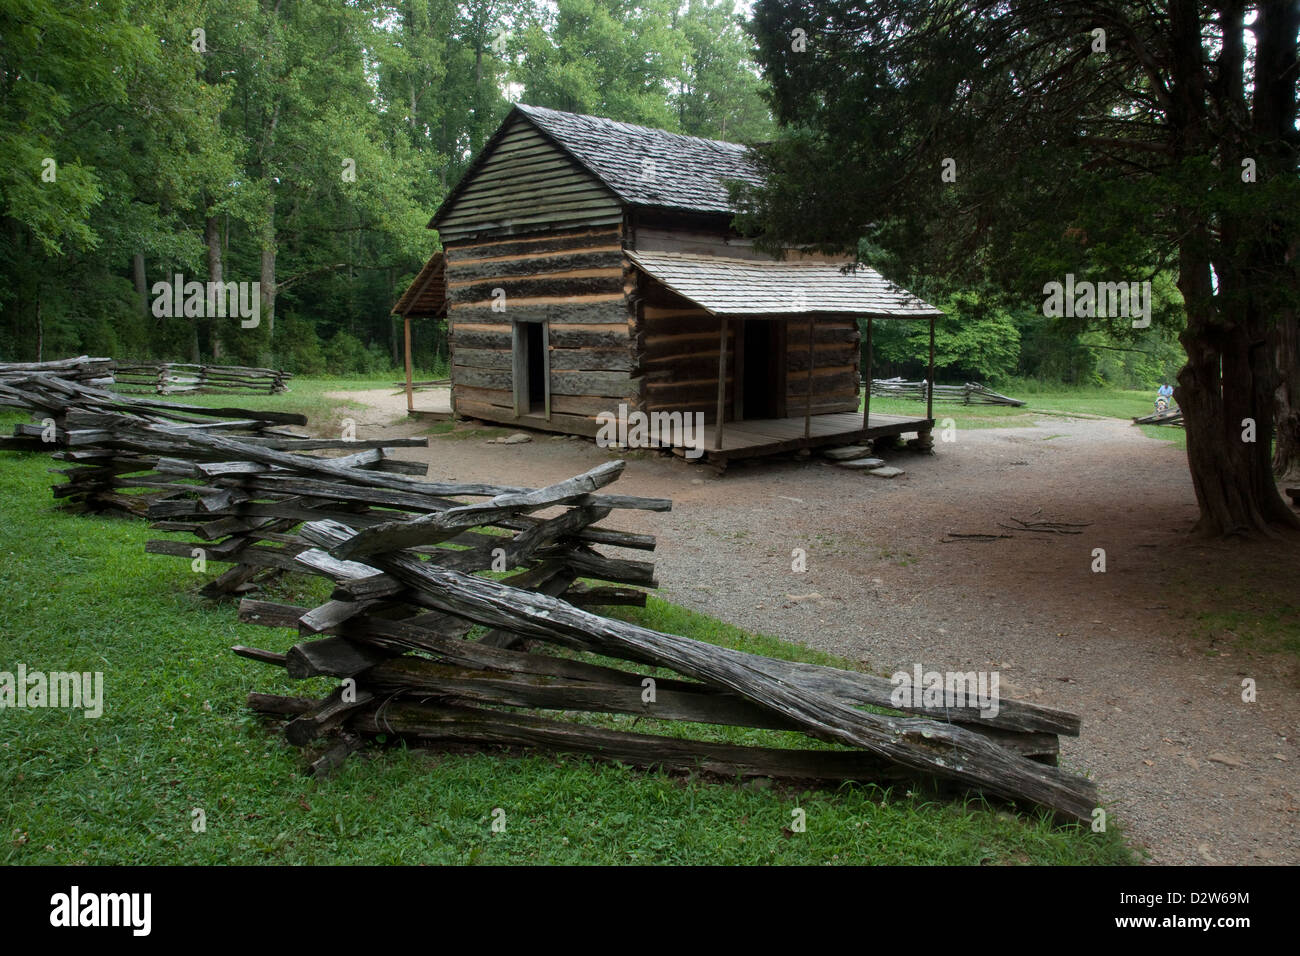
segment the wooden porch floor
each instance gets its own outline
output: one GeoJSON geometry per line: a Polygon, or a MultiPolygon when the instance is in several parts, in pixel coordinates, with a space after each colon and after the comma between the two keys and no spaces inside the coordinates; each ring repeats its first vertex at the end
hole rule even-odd
{"type": "Polygon", "coordinates": [[[420,418],[437,421],[444,421],[453,419],[451,405],[451,391],[449,387],[426,387],[415,390],[414,397],[415,408],[407,412],[410,417],[420,418]]]}
{"type": "MultiPolygon", "coordinates": [[[[868,428],[864,429],[861,413],[845,412],[811,416],[810,437],[805,438],[805,420],[803,416],[774,419],[764,419],[724,423],[722,448],[715,448],[715,426],[706,426],[704,448],[706,458],[714,461],[774,454],[800,449],[918,432],[934,428],[934,420],[893,415],[871,414],[868,428]]],[[[673,448],[675,453],[683,453],[684,449],[673,448]]]]}

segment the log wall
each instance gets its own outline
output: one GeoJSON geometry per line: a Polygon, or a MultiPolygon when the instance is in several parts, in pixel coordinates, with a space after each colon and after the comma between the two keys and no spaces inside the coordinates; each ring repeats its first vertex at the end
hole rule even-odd
{"type": "MultiPolygon", "coordinates": [[[[859,410],[860,380],[860,336],[855,319],[851,317],[837,318],[819,316],[815,320],[813,342],[813,414],[822,414],[855,411],[859,410]]],[[[798,316],[787,321],[787,397],[788,415],[795,416],[804,414],[808,387],[809,354],[807,320],[798,316]]]]}
{"type": "Polygon", "coordinates": [[[446,247],[449,336],[451,351],[454,411],[460,415],[504,423],[520,423],[574,434],[595,435],[598,428],[594,417],[602,411],[616,412],[620,401],[635,405],[640,399],[630,347],[628,299],[625,288],[628,266],[622,252],[622,227],[613,226],[453,244],[446,247]],[[516,417],[513,387],[513,323],[546,321],[549,345],[551,412],[550,421],[534,416],[516,417]],[[493,311],[494,295],[497,289],[504,293],[504,309],[493,311]]]}
{"type": "MultiPolygon", "coordinates": [[[[704,413],[706,422],[716,421],[719,319],[650,279],[642,277],[633,322],[633,360],[644,368],[642,408],[648,412],[678,410],[704,413]]],[[[812,387],[814,415],[858,410],[859,404],[859,333],[854,318],[818,316],[815,321],[812,387]]],[[[745,319],[746,323],[778,321],[786,324],[786,414],[793,417],[804,414],[808,384],[809,351],[806,319],[798,318],[745,319]]],[[[729,321],[726,399],[726,420],[734,419],[737,337],[737,320],[729,321]]]]}
{"type": "MultiPolygon", "coordinates": [[[[596,226],[565,231],[455,242],[446,247],[446,273],[454,412],[462,416],[591,436],[598,432],[597,414],[617,411],[621,403],[643,411],[703,412],[708,423],[716,420],[719,319],[632,268],[623,253],[623,227],[596,226]],[[540,321],[547,323],[551,417],[515,415],[513,324],[540,321]],[[492,309],[504,294],[504,309],[492,309]]],[[[816,319],[812,412],[818,414],[858,410],[858,330],[852,316],[816,319]]],[[[786,323],[786,414],[802,415],[807,392],[808,338],[804,319],[745,319],[786,323]]],[[[738,321],[729,322],[726,397],[727,420],[734,419],[738,321]]]]}
{"type": "MultiPolygon", "coordinates": [[[[639,276],[639,298],[634,304],[632,357],[644,372],[640,390],[641,408],[645,412],[665,411],[704,412],[706,422],[716,421],[717,383],[719,360],[719,319],[645,276],[639,276]]],[[[728,417],[734,402],[736,340],[734,323],[728,323],[727,399],[728,417]]]]}

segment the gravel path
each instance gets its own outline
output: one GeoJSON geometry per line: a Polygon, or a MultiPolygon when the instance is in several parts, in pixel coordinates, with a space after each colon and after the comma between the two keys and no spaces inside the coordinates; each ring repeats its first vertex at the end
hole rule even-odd
{"type": "MultiPolygon", "coordinates": [[[[926,670],[998,670],[1003,693],[1081,713],[1083,736],[1063,739],[1063,763],[1097,778],[1113,819],[1158,863],[1300,863],[1300,786],[1296,740],[1300,706],[1296,661],[1223,644],[1211,655],[1205,638],[1189,636],[1187,604],[1207,584],[1248,581],[1293,599],[1300,563],[1293,545],[1209,545],[1186,534],[1197,513],[1182,451],[1120,421],[1051,418],[1024,429],[964,429],[930,456],[901,451],[882,455],[907,473],[887,480],[848,471],[818,459],[735,463],[725,476],[658,454],[633,452],[618,491],[674,498],[671,514],[621,514],[618,526],[659,535],[655,558],[664,597],[738,625],[828,651],[885,674],[921,663],[926,670]],[[1019,532],[1007,540],[942,542],[947,533],[1014,533],[1001,527],[1037,513],[1037,519],[1088,524],[1078,536],[1019,532]],[[1242,680],[1256,681],[1258,701],[1242,702],[1242,680]],[[806,551],[807,572],[791,571],[794,549],[806,551]],[[1105,550],[1106,573],[1092,571],[1097,547],[1105,550]]],[[[534,485],[560,480],[612,457],[587,441],[534,433],[527,445],[488,445],[481,440],[439,437],[405,456],[430,462],[430,477],[534,485]]],[[[361,429],[359,438],[418,431],[405,423],[361,429]]]]}

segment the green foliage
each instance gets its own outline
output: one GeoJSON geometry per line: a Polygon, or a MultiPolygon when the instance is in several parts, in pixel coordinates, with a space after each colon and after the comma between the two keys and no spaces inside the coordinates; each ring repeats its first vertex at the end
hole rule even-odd
{"type": "Polygon", "coordinates": [[[522,101],[535,105],[600,116],[702,137],[754,143],[773,133],[772,121],[760,94],[761,84],[734,0],[690,0],[684,7],[671,0],[632,3],[627,0],[559,0],[554,9],[536,6],[520,39],[520,58],[512,73],[523,86],[522,101]]]}
{"type": "MultiPolygon", "coordinates": [[[[24,358],[112,348],[115,353],[196,360],[201,356],[262,365],[276,361],[273,308],[311,316],[317,332],[293,345],[294,361],[311,366],[310,341],[345,326],[366,340],[386,342],[398,276],[419,266],[436,244],[424,224],[447,184],[447,153],[431,136],[456,140],[467,109],[481,128],[494,122],[479,106],[503,102],[489,71],[481,98],[451,119],[442,112],[442,89],[413,88],[414,115],[376,97],[376,85],[396,89],[402,80],[437,84],[440,75],[419,65],[413,78],[395,69],[403,64],[386,6],[312,0],[271,6],[251,0],[97,3],[71,16],[54,3],[34,2],[0,10],[6,95],[0,101],[0,145],[9,161],[0,173],[0,310],[0,353],[24,358]],[[175,273],[203,281],[214,253],[227,281],[263,283],[264,327],[250,331],[221,320],[154,320],[132,288],[133,257],[144,263],[144,290],[175,273]],[[55,161],[47,180],[45,156],[55,161]]],[[[459,44],[460,25],[449,38],[439,25],[462,17],[454,2],[405,4],[427,43],[459,44]]]]}
{"type": "Polygon", "coordinates": [[[968,373],[983,381],[995,383],[1014,372],[1019,356],[1019,333],[1008,313],[981,302],[973,294],[954,297],[942,305],[947,315],[936,324],[935,343],[936,368],[952,369],[961,373],[963,379],[968,373]]]}
{"type": "Polygon", "coordinates": [[[290,313],[284,317],[277,326],[276,334],[279,341],[278,355],[280,367],[296,375],[320,375],[329,370],[327,357],[312,322],[290,313]]]}
{"type": "MultiPolygon", "coordinates": [[[[1052,387],[1060,385],[1152,389],[1173,380],[1184,358],[1174,330],[1153,324],[1153,328],[1115,333],[1074,322],[1046,318],[1040,311],[1011,311],[997,294],[965,291],[953,294],[928,293],[930,299],[946,312],[936,324],[936,379],[941,385],[973,381],[996,386],[1014,380],[1036,380],[1052,387]]],[[[873,331],[873,378],[899,376],[915,381],[926,376],[929,344],[927,324],[917,322],[876,321],[873,331]]],[[[860,320],[864,368],[866,359],[865,320],[860,320]]]]}
{"type": "MultiPolygon", "coordinates": [[[[52,0],[28,0],[0,8],[4,84],[0,121],[0,356],[26,359],[82,352],[279,366],[300,372],[358,372],[391,365],[400,337],[388,311],[438,242],[426,221],[509,109],[509,97],[709,137],[759,143],[776,135],[742,6],[731,0],[559,0],[389,0],[352,4],[321,0],[269,5],[253,0],[110,0],[72,12],[52,0]],[[156,319],[147,310],[150,285],[175,273],[205,281],[213,252],[227,281],[263,283],[263,326],[245,331],[233,319],[156,319]],[[145,301],[135,291],[133,261],[144,268],[145,301]],[[53,181],[42,179],[45,157],[55,160],[53,181]]],[[[1009,375],[1138,385],[1167,377],[1181,302],[1166,272],[1155,272],[1158,334],[1041,317],[1041,279],[1071,267],[1082,275],[1133,265],[1145,249],[1119,228],[1125,217],[1158,220],[1168,196],[1126,183],[1080,179],[1119,198],[1110,212],[1083,198],[1062,206],[1044,184],[1067,172],[1096,177],[1065,156],[1051,159],[1042,177],[1015,184],[1029,170],[1005,150],[982,150],[975,167],[962,166],[962,191],[918,189],[917,157],[938,161],[903,96],[909,82],[931,92],[949,89],[978,58],[966,46],[987,36],[956,34],[915,61],[875,63],[856,48],[791,53],[787,35],[772,35],[786,13],[761,3],[754,26],[759,53],[791,70],[771,91],[788,129],[767,160],[790,200],[789,218],[837,242],[859,243],[862,221],[875,224],[862,246],[865,258],[905,282],[911,262],[945,262],[983,189],[1010,187],[1024,215],[978,220],[1018,260],[1012,276],[985,252],[958,258],[966,267],[928,297],[951,310],[936,331],[941,380],[999,381],[1009,375]],[[863,156],[904,176],[863,176],[863,156]],[[1039,232],[1071,223],[1048,243],[1039,232]]],[[[877,373],[921,376],[929,341],[919,326],[877,323],[877,373]]],[[[444,325],[419,321],[412,330],[415,361],[422,368],[443,368],[448,357],[444,325]]],[[[944,130],[957,143],[977,143],[980,129],[959,123],[944,130]]],[[[829,15],[792,5],[790,16],[811,30],[829,15]]],[[[1259,193],[1275,204],[1288,198],[1278,185],[1261,183],[1259,193]]],[[[1192,165],[1185,175],[1201,183],[1214,171],[1192,165]]],[[[921,6],[890,0],[908,17],[921,6]]],[[[1224,192],[1215,209],[1243,201],[1224,192]]]]}
{"type": "MultiPolygon", "coordinates": [[[[0,8],[0,24],[5,66],[5,95],[0,101],[0,153],[7,158],[0,175],[4,215],[25,227],[26,237],[44,256],[56,256],[71,248],[93,248],[100,240],[89,219],[91,210],[104,198],[100,176],[82,157],[93,141],[80,121],[69,121],[95,103],[124,108],[129,100],[130,74],[116,68],[116,64],[139,58],[148,48],[148,33],[131,24],[126,3],[108,2],[75,11],[51,0],[37,0],[20,6],[7,4],[0,8]]],[[[105,134],[99,123],[90,133],[105,134]]]]}
{"type": "Polygon", "coordinates": [[[219,189],[235,175],[218,119],[222,96],[198,78],[187,26],[200,20],[195,3],[162,4],[109,2],[76,8],[40,1],[0,9],[0,35],[3,39],[4,96],[0,98],[0,149],[7,158],[0,175],[0,304],[5,320],[0,327],[0,349],[30,358],[39,350],[61,353],[91,343],[140,348],[142,330],[130,316],[144,313],[119,288],[135,252],[189,266],[196,263],[202,247],[189,227],[203,190],[219,189]],[[115,327],[117,335],[106,335],[105,321],[115,327]]]}
{"type": "MultiPolygon", "coordinates": [[[[935,380],[941,383],[976,381],[995,384],[1016,371],[1019,357],[1019,330],[1009,313],[974,293],[959,293],[934,303],[946,313],[935,325],[935,380]]],[[[928,368],[929,346],[928,322],[880,321],[873,324],[873,378],[888,377],[892,374],[925,376],[928,368]]]]}
{"type": "Polygon", "coordinates": [[[336,375],[363,374],[380,371],[391,365],[391,360],[378,347],[373,345],[368,347],[355,336],[345,331],[339,330],[324,347],[326,372],[336,375]]]}
{"type": "Polygon", "coordinates": [[[762,86],[753,58],[750,39],[744,31],[744,18],[736,13],[734,0],[692,0],[675,15],[677,28],[682,31],[690,47],[672,97],[681,131],[686,134],[735,142],[756,143],[770,139],[775,133],[775,127],[761,94],[762,86]]]}
{"type": "Polygon", "coordinates": [[[1088,348],[1084,343],[1084,334],[1039,315],[1027,313],[1016,318],[1022,348],[1017,376],[1040,381],[1070,385],[1100,385],[1102,381],[1098,360],[1102,350],[1088,348]]]}
{"type": "Polygon", "coordinates": [[[538,5],[522,38],[523,58],[516,72],[523,87],[523,100],[533,105],[602,116],[677,131],[678,119],[667,102],[670,85],[692,49],[685,36],[673,27],[677,6],[673,0],[557,0],[553,11],[538,5]]]}

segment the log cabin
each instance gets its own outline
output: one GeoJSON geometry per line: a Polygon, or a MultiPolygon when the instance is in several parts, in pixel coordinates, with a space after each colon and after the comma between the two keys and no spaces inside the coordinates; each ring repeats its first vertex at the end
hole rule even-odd
{"type": "MultiPolygon", "coordinates": [[[[863,265],[790,251],[776,259],[735,230],[728,184],[761,182],[748,147],[591,117],[516,104],[430,221],[442,243],[393,311],[409,320],[447,318],[450,349],[452,410],[459,417],[594,437],[612,416],[678,412],[703,417],[703,454],[720,466],[730,459],[913,433],[927,445],[934,421],[928,401],[924,419],[871,414],[869,392],[863,397],[859,318],[869,333],[875,320],[929,320],[932,382],[935,309],[863,265]]],[[[682,454],[688,450],[671,437],[662,443],[682,454]]]]}

